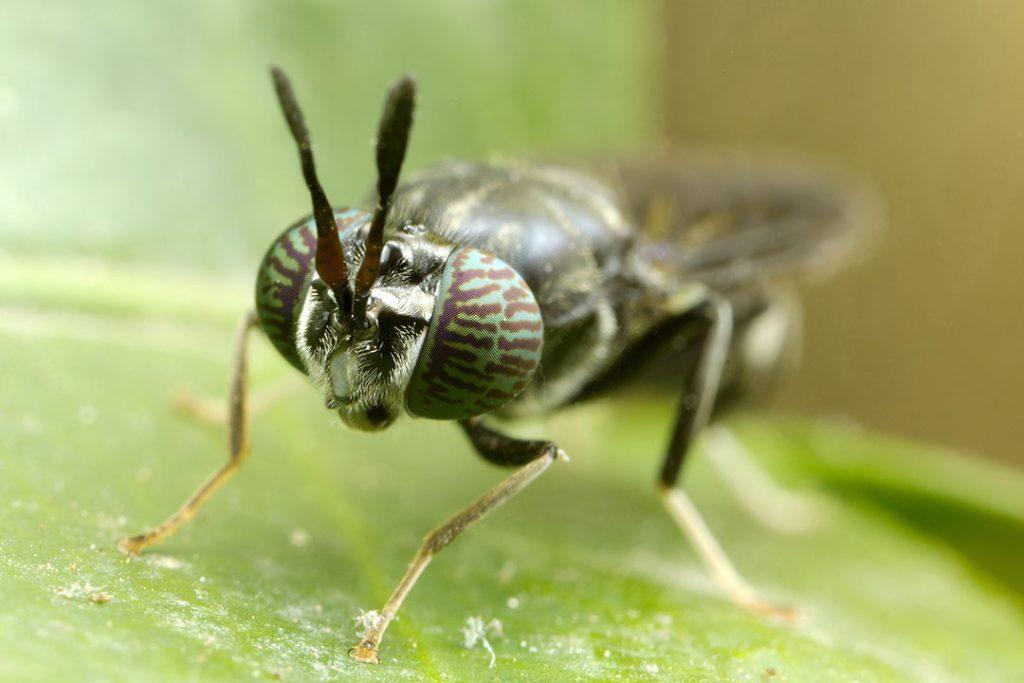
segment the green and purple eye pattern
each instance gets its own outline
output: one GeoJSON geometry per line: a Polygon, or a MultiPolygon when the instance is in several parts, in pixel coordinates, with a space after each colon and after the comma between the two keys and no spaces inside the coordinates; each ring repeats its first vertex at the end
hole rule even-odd
{"type": "MultiPolygon", "coordinates": [[[[302,362],[298,355],[295,344],[296,327],[303,303],[314,272],[317,237],[315,222],[311,216],[285,230],[271,245],[261,263],[257,278],[255,294],[256,308],[261,326],[273,345],[295,368],[305,372],[302,362]]],[[[371,217],[360,209],[335,209],[335,219],[339,234],[359,228],[371,217]]]]}
{"type": "Polygon", "coordinates": [[[435,419],[462,419],[487,413],[511,401],[527,387],[539,365],[543,343],[543,319],[533,293],[520,275],[500,258],[474,248],[457,249],[450,258],[441,279],[432,320],[407,392],[407,408],[413,415],[435,419]]]}

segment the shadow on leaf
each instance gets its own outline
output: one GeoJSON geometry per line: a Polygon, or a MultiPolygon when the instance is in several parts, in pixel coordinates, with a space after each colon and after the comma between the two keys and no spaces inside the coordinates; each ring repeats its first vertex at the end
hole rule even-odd
{"type": "Polygon", "coordinates": [[[1024,612],[1024,521],[965,501],[936,493],[879,482],[834,480],[828,485],[846,499],[864,502],[892,516],[917,532],[947,546],[961,556],[974,571],[1016,595],[1014,602],[1019,611],[1024,612]]]}

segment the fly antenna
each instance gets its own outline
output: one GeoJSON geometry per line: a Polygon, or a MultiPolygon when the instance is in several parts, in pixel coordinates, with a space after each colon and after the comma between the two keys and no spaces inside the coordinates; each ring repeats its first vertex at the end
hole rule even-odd
{"type": "Polygon", "coordinates": [[[346,313],[351,310],[351,296],[349,287],[347,267],[331,205],[317,177],[309,133],[289,79],[282,70],[275,66],[270,69],[277,96],[291,134],[298,148],[303,176],[311,197],[317,232],[317,243],[315,259],[316,272],[327,286],[331,289],[341,310],[346,313]]]}
{"type": "Polygon", "coordinates": [[[379,126],[376,147],[376,159],[378,175],[377,186],[378,201],[366,240],[363,259],[355,279],[355,290],[354,317],[359,320],[365,311],[366,300],[379,272],[383,242],[383,230],[405,156],[415,107],[415,81],[407,75],[400,78],[391,89],[385,103],[379,126]]]}

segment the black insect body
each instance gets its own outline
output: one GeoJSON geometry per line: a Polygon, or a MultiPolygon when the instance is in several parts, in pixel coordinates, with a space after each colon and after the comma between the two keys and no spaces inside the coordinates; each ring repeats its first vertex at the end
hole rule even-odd
{"type": "Polygon", "coordinates": [[[308,133],[287,78],[275,68],[274,81],[312,199],[314,215],[291,226],[271,245],[258,274],[255,310],[246,315],[239,330],[229,402],[230,460],[176,514],[149,532],[120,541],[121,550],[134,554],[166,537],[195,514],[208,497],[235,472],[248,453],[246,415],[246,345],[250,330],[260,327],[286,359],[322,390],[326,404],[348,425],[365,430],[383,429],[403,412],[422,417],[458,421],[477,451],[488,461],[517,469],[506,479],[429,534],[390,599],[350,654],[359,661],[376,662],[383,633],[430,559],[469,525],[523,489],[563,453],[553,442],[515,440],[485,425],[484,416],[545,412],[608,393],[639,377],[670,378],[681,398],[658,488],[669,512],[692,541],[715,578],[739,604],[761,613],[787,613],[761,601],[733,567],[677,483],[694,438],[727,397],[749,394],[777,374],[794,342],[796,325],[785,279],[804,269],[818,269],[844,254],[864,221],[862,200],[815,178],[752,170],[739,164],[620,162],[585,165],[445,163],[397,184],[412,121],[414,94],[413,81],[400,79],[385,104],[377,142],[377,204],[373,211],[332,209],[316,176],[308,133]]]}

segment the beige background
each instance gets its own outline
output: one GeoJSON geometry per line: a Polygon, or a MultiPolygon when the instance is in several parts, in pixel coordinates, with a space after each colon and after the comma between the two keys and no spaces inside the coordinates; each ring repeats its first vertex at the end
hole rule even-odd
{"type": "Polygon", "coordinates": [[[805,412],[848,414],[870,426],[1024,463],[1024,418],[1022,414],[1024,309],[1024,2],[843,2],[761,1],[694,4],[668,1],[662,5],[666,16],[663,50],[665,125],[673,141],[755,149],[792,150],[825,160],[873,181],[887,203],[888,231],[869,259],[810,291],[807,297],[807,348],[801,373],[780,399],[785,408],[805,412]]]}

